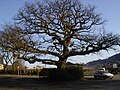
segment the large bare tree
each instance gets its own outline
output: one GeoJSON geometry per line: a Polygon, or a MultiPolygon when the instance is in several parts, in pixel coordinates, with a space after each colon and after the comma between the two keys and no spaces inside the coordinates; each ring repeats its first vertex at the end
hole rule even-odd
{"type": "Polygon", "coordinates": [[[101,50],[107,50],[113,46],[115,45],[119,45],[120,41],[119,36],[111,33],[106,33],[106,32],[102,30],[102,28],[105,22],[101,17],[101,16],[98,12],[97,14],[95,7],[90,5],[84,5],[78,0],[54,0],[46,2],[42,3],[41,2],[33,3],[26,3],[24,7],[23,8],[19,10],[18,14],[15,16],[15,20],[16,20],[14,25],[5,25],[2,32],[1,33],[1,46],[7,50],[11,52],[13,52],[14,56],[16,56],[21,59],[23,59],[31,63],[33,63],[36,61],[48,64],[56,65],[59,69],[61,69],[65,67],[67,59],[70,57],[78,55],[84,55],[92,53],[98,52],[101,50]]]}

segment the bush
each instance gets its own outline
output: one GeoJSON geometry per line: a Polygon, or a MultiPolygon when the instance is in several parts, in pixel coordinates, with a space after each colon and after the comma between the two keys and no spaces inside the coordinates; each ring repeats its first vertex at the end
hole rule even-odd
{"type": "Polygon", "coordinates": [[[4,74],[4,70],[0,70],[0,74],[4,74]]]}
{"type": "Polygon", "coordinates": [[[62,80],[60,81],[66,80],[64,81],[68,80],[66,81],[71,80],[79,80],[83,78],[83,71],[82,67],[76,66],[71,66],[69,67],[64,68],[66,69],[60,70],[59,70],[55,68],[49,70],[49,79],[54,80],[62,80]]]}
{"type": "Polygon", "coordinates": [[[42,69],[39,73],[39,77],[41,77],[41,76],[45,78],[49,76],[49,73],[50,69],[47,69],[46,68],[42,69]]]}

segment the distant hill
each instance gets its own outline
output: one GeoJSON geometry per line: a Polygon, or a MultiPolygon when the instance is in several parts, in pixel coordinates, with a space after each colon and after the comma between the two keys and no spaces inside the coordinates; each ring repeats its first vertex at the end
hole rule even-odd
{"type": "Polygon", "coordinates": [[[98,67],[111,62],[115,62],[120,63],[120,53],[115,55],[114,55],[106,59],[101,60],[101,59],[93,61],[87,63],[86,66],[89,67],[93,68],[98,67]]]}

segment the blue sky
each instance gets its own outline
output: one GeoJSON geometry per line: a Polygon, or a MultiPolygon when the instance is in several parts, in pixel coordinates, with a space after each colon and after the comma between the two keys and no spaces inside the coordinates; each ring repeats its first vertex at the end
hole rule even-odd
{"type": "MultiPolygon", "coordinates": [[[[82,0],[80,1],[84,4],[91,4],[96,6],[97,7],[96,10],[97,12],[101,13],[103,18],[107,20],[105,27],[107,31],[108,30],[110,32],[116,33],[120,34],[120,11],[119,13],[120,9],[120,0],[82,0]]],[[[4,24],[5,23],[11,22],[13,17],[15,16],[13,15],[16,15],[18,10],[23,7],[25,2],[28,1],[32,2],[37,1],[41,1],[39,0],[0,0],[0,25],[4,24]]],[[[83,56],[79,56],[79,57],[77,56],[72,59],[73,60],[69,59],[73,62],[79,62],[77,63],[83,62],[85,63],[92,60],[107,58],[108,57],[115,54],[115,53],[119,53],[117,52],[111,51],[108,53],[109,52],[105,52],[101,51],[103,52],[94,55],[94,54],[83,56]]]]}
{"type": "Polygon", "coordinates": [[[87,4],[91,4],[96,6],[97,7],[96,10],[97,11],[101,13],[103,18],[107,20],[106,27],[106,29],[115,33],[119,33],[120,32],[119,28],[120,30],[120,11],[119,13],[120,7],[120,0],[80,0],[84,3],[87,4]]]}

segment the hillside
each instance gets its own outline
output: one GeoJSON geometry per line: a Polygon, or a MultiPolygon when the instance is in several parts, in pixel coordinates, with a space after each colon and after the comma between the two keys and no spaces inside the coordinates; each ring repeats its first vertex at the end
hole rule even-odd
{"type": "Polygon", "coordinates": [[[95,67],[102,66],[104,64],[106,64],[110,62],[115,62],[120,63],[120,53],[115,55],[114,55],[106,59],[101,60],[101,59],[89,62],[85,65],[88,67],[95,68],[95,67]]]}

